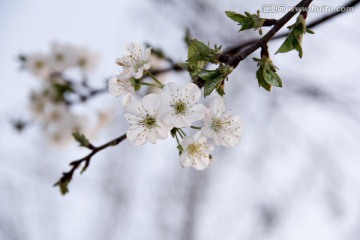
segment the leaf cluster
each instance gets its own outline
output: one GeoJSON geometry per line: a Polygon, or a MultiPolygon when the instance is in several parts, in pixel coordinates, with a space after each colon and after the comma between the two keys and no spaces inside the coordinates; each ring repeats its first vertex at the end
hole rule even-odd
{"type": "Polygon", "coordinates": [[[200,72],[198,76],[205,81],[204,88],[204,95],[205,97],[209,95],[215,90],[216,90],[219,95],[222,96],[225,94],[224,88],[224,84],[225,80],[227,80],[228,76],[233,70],[233,68],[227,65],[221,64],[220,65],[217,69],[213,70],[205,70],[205,69],[200,72]]]}
{"type": "Polygon", "coordinates": [[[254,61],[258,62],[257,63],[258,69],[256,73],[256,77],[258,80],[259,86],[263,87],[266,91],[271,91],[272,86],[278,87],[282,87],[282,81],[278,74],[276,72],[277,67],[272,63],[271,59],[267,56],[263,56],[261,59],[254,58],[254,61]]]}
{"type": "Polygon", "coordinates": [[[250,29],[258,30],[260,35],[262,35],[262,31],[261,27],[262,27],[265,21],[265,19],[260,17],[260,11],[258,10],[256,14],[252,14],[248,12],[245,12],[245,15],[241,14],[231,11],[225,11],[226,14],[229,18],[238,23],[241,25],[239,32],[242,31],[250,29]]]}
{"type": "Polygon", "coordinates": [[[276,53],[285,53],[290,51],[295,50],[299,53],[299,57],[302,58],[303,55],[302,44],[303,35],[307,32],[307,33],[314,34],[314,32],[307,28],[306,27],[306,19],[300,14],[294,24],[288,27],[290,31],[289,35],[288,36],[284,42],[277,51],[276,53]]]}
{"type": "Polygon", "coordinates": [[[190,41],[188,53],[188,59],[186,63],[181,63],[177,65],[188,71],[193,81],[195,81],[199,78],[205,81],[204,86],[204,95],[205,97],[211,94],[215,89],[221,97],[225,94],[224,89],[224,81],[227,80],[227,76],[232,72],[233,68],[229,66],[219,62],[218,57],[221,52],[221,46],[219,47],[216,45],[212,48],[205,44],[195,39],[190,41]],[[208,70],[204,68],[208,63],[219,64],[219,68],[212,70],[208,70]]]}

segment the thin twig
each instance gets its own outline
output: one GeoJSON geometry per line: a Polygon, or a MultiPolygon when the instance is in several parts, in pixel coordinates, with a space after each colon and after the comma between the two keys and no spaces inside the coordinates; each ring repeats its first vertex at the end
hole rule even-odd
{"type": "Polygon", "coordinates": [[[89,154],[82,158],[78,160],[74,161],[69,164],[71,168],[68,172],[64,172],[61,178],[53,185],[55,186],[59,186],[62,193],[62,194],[66,194],[68,191],[67,184],[72,180],[74,172],[78,169],[80,165],[84,163],[84,167],[82,168],[81,173],[85,171],[89,165],[92,157],[99,152],[108,147],[117,145],[121,142],[126,139],[126,134],[124,134],[120,136],[98,147],[96,147],[91,144],[90,144],[86,147],[92,151],[89,154]]]}

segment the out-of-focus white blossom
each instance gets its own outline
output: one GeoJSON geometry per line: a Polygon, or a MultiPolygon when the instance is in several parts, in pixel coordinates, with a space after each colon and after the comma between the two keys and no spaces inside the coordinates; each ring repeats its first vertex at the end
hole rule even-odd
{"type": "Polygon", "coordinates": [[[99,56],[93,52],[85,48],[80,48],[80,47],[76,49],[75,63],[76,65],[77,66],[84,71],[90,71],[94,70],[99,59],[99,56]]]}
{"type": "Polygon", "coordinates": [[[86,118],[80,115],[76,115],[69,111],[69,109],[63,108],[62,109],[61,105],[55,107],[52,112],[48,112],[48,124],[46,127],[47,134],[49,138],[53,143],[60,144],[65,144],[73,139],[72,134],[74,132],[84,132],[86,128],[86,118]],[[50,122],[51,120],[52,118],[52,122],[50,122]]]}
{"type": "Polygon", "coordinates": [[[53,43],[50,56],[49,56],[51,67],[54,72],[61,72],[68,68],[76,66],[76,52],[77,48],[68,44],[53,43]]]}
{"type": "Polygon", "coordinates": [[[29,104],[30,111],[35,118],[40,119],[42,118],[45,111],[46,106],[49,100],[50,99],[47,99],[45,95],[39,92],[32,92],[30,99],[30,106],[29,104]]]}
{"type": "Polygon", "coordinates": [[[150,60],[151,52],[151,48],[147,48],[145,52],[145,54],[143,54],[141,47],[141,45],[137,43],[130,43],[127,47],[127,51],[126,55],[116,59],[115,63],[125,68],[129,68],[131,69],[133,73],[135,78],[138,79],[142,78],[144,70],[149,70],[151,65],[150,60]]]}
{"type": "Polygon", "coordinates": [[[155,94],[149,94],[144,97],[141,102],[136,100],[129,103],[125,110],[126,112],[125,116],[127,120],[130,124],[130,128],[127,132],[127,138],[130,142],[136,146],[140,146],[148,141],[152,143],[156,143],[157,139],[166,139],[170,130],[170,128],[164,126],[161,122],[158,116],[159,95],[155,94]]]}
{"type": "Polygon", "coordinates": [[[203,136],[199,132],[193,136],[187,136],[182,139],[181,144],[183,150],[180,156],[180,162],[183,167],[188,167],[192,166],[195,170],[203,170],[212,164],[212,160],[210,156],[211,151],[213,150],[213,146],[211,144],[207,144],[207,138],[203,136]]]}
{"type": "Polygon", "coordinates": [[[160,96],[161,100],[161,104],[159,107],[159,115],[164,124],[170,127],[174,127],[178,128],[191,126],[193,122],[204,119],[206,108],[204,105],[196,103],[200,100],[201,92],[198,86],[192,83],[189,83],[181,87],[174,83],[169,83],[164,87],[160,96]]]}
{"type": "Polygon", "coordinates": [[[34,75],[43,79],[47,78],[50,74],[51,72],[51,68],[49,62],[49,58],[47,55],[40,53],[34,53],[26,56],[26,60],[24,64],[25,69],[29,70],[34,75]]]}
{"type": "Polygon", "coordinates": [[[202,134],[207,137],[215,139],[215,144],[219,145],[223,145],[227,147],[233,147],[239,142],[241,135],[242,130],[242,126],[241,119],[233,114],[227,111],[225,107],[224,100],[222,97],[219,96],[212,99],[209,105],[209,108],[205,116],[204,121],[204,125],[205,125],[202,129],[202,134]]]}

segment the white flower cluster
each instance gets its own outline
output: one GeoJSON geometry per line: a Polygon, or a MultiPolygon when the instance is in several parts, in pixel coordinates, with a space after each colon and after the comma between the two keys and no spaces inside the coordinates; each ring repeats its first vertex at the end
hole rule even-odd
{"type": "Polygon", "coordinates": [[[130,102],[132,96],[135,92],[134,87],[131,81],[132,78],[136,79],[140,79],[144,76],[144,71],[150,69],[151,66],[150,62],[151,52],[151,48],[147,48],[144,55],[140,44],[132,43],[127,46],[127,52],[125,56],[116,59],[115,63],[123,68],[122,72],[109,80],[109,89],[110,93],[117,97],[121,95],[125,94],[124,105],[130,102]]]}
{"type": "Polygon", "coordinates": [[[45,130],[46,136],[50,141],[59,144],[65,143],[72,139],[72,132],[81,132],[90,135],[95,135],[97,130],[102,126],[104,121],[108,121],[104,116],[105,112],[100,112],[97,118],[90,129],[89,119],[92,120],[90,116],[77,113],[71,108],[70,103],[66,101],[73,98],[69,94],[74,92],[75,96],[78,90],[81,93],[85,92],[85,88],[79,88],[76,86],[83,86],[79,82],[69,78],[66,71],[72,69],[80,69],[82,74],[94,69],[98,60],[98,55],[85,48],[67,44],[53,43],[49,53],[32,53],[21,57],[22,63],[24,68],[29,71],[39,79],[43,80],[38,90],[32,92],[29,107],[32,118],[45,130]]]}
{"type": "MultiPolygon", "coordinates": [[[[212,164],[212,158],[210,154],[213,149],[213,145],[208,143],[208,139],[213,139],[216,145],[222,145],[226,147],[234,147],[239,141],[241,135],[242,127],[240,118],[227,111],[222,96],[215,97],[211,100],[208,108],[199,102],[201,95],[201,91],[198,86],[193,83],[187,83],[183,87],[171,82],[164,86],[160,86],[163,90],[158,94],[149,94],[143,97],[141,101],[133,97],[125,107],[125,116],[131,127],[127,130],[127,137],[130,142],[136,146],[140,146],[147,142],[154,143],[159,139],[163,140],[167,138],[170,132],[178,140],[180,155],[180,162],[183,167],[187,167],[191,166],[198,170],[202,170],[212,164]],[[198,132],[192,136],[186,136],[182,128],[191,128],[198,129],[198,132]],[[194,122],[203,121],[203,127],[193,126],[194,122]],[[178,136],[182,138],[180,143],[178,136]]],[[[116,96],[126,93],[135,93],[134,87],[129,77],[141,78],[143,75],[143,71],[150,68],[150,49],[147,49],[145,57],[142,54],[140,45],[132,44],[128,48],[129,54],[124,57],[120,58],[115,62],[124,67],[124,72],[109,81],[109,91],[116,96]],[[124,74],[129,72],[129,76],[124,74]]]]}
{"type": "Polygon", "coordinates": [[[85,48],[71,45],[67,44],[54,43],[51,48],[50,52],[48,54],[37,52],[31,54],[27,54],[25,58],[24,65],[25,69],[26,69],[36,76],[42,78],[40,79],[45,79],[49,78],[51,74],[56,73],[62,72],[68,69],[73,68],[78,68],[86,72],[90,71],[94,69],[98,60],[98,55],[85,48]]]}
{"type": "Polygon", "coordinates": [[[59,144],[63,144],[71,140],[71,133],[79,131],[83,132],[85,128],[86,124],[86,120],[85,116],[73,113],[66,104],[58,102],[54,102],[48,93],[41,91],[31,93],[30,109],[31,113],[36,121],[44,128],[47,137],[51,142],[59,144]]]}

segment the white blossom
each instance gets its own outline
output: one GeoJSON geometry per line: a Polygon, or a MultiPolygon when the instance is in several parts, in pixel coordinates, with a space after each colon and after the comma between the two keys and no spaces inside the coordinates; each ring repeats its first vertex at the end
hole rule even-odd
{"type": "Polygon", "coordinates": [[[136,100],[131,101],[125,110],[126,112],[125,116],[127,120],[130,124],[130,128],[127,132],[127,137],[130,142],[136,146],[140,146],[148,141],[152,143],[156,143],[157,139],[166,139],[170,130],[170,128],[164,126],[159,119],[157,110],[160,102],[159,99],[159,95],[155,94],[149,94],[144,97],[141,102],[136,100]]]}
{"type": "Polygon", "coordinates": [[[54,107],[53,111],[48,113],[48,123],[46,127],[47,134],[51,141],[57,144],[64,144],[69,142],[72,138],[72,132],[84,132],[85,128],[86,120],[85,116],[76,115],[67,108],[62,107],[62,105],[53,105],[54,107]]]}
{"type": "Polygon", "coordinates": [[[122,73],[118,75],[111,78],[108,83],[108,88],[110,93],[116,97],[126,94],[125,98],[124,99],[124,106],[125,106],[129,103],[131,99],[133,94],[135,93],[134,88],[131,83],[131,70],[128,68],[124,68],[122,73]]]}
{"type": "Polygon", "coordinates": [[[231,113],[226,110],[223,98],[219,96],[212,99],[209,105],[209,108],[205,116],[204,121],[204,125],[205,125],[202,129],[202,134],[209,138],[214,138],[216,145],[223,145],[227,147],[233,147],[239,142],[242,130],[242,126],[241,119],[235,116],[231,113]]]}
{"type": "Polygon", "coordinates": [[[49,63],[49,58],[47,55],[40,53],[34,53],[26,56],[26,60],[24,66],[29,71],[36,76],[44,79],[50,76],[51,70],[49,63]]]}
{"type": "Polygon", "coordinates": [[[212,160],[210,156],[211,151],[213,150],[213,146],[211,144],[207,144],[207,138],[203,136],[199,132],[192,137],[187,136],[182,139],[181,144],[183,150],[180,156],[180,162],[183,167],[188,167],[192,166],[195,170],[202,170],[206,168],[212,164],[212,160]]]}
{"type": "Polygon", "coordinates": [[[52,46],[50,57],[50,63],[52,68],[55,72],[59,72],[63,71],[68,68],[76,66],[76,48],[72,46],[67,44],[53,43],[52,46]]]}
{"type": "Polygon", "coordinates": [[[89,71],[93,70],[96,66],[99,56],[93,52],[85,48],[80,47],[76,49],[75,59],[75,63],[78,67],[84,71],[89,71]]]}
{"type": "Polygon", "coordinates": [[[116,59],[116,64],[117,64],[124,67],[131,68],[133,72],[136,79],[138,79],[142,78],[144,70],[149,70],[151,65],[150,61],[151,53],[151,48],[147,48],[145,54],[142,53],[141,45],[136,43],[132,43],[127,46],[127,54],[124,56],[116,59]]]}
{"type": "Polygon", "coordinates": [[[161,119],[167,126],[179,128],[191,126],[193,122],[198,120],[202,120],[205,114],[206,110],[206,106],[196,103],[200,100],[201,92],[197,85],[190,83],[186,84],[185,86],[181,87],[174,83],[169,83],[164,87],[160,96],[162,104],[159,107],[159,115],[161,119]]]}

